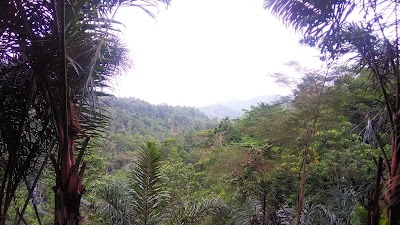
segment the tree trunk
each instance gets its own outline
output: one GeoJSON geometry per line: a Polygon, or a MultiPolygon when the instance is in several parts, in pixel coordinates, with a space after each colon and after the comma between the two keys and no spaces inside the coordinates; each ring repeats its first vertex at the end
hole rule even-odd
{"type": "Polygon", "coordinates": [[[267,218],[266,205],[266,199],[267,193],[264,187],[263,194],[263,200],[262,205],[263,209],[262,207],[263,212],[262,210],[263,216],[262,221],[262,225],[266,225],[267,218]]]}
{"type": "Polygon", "coordinates": [[[389,225],[400,225],[400,194],[399,196],[400,190],[400,166],[399,168],[400,160],[400,151],[399,147],[400,147],[399,129],[399,116],[397,114],[393,116],[393,121],[396,126],[392,128],[391,141],[391,152],[392,158],[390,172],[390,179],[388,182],[387,189],[385,193],[385,197],[387,202],[387,215],[389,219],[389,225]]]}
{"type": "Polygon", "coordinates": [[[308,160],[308,153],[310,148],[311,142],[311,140],[314,135],[315,125],[315,120],[314,122],[313,128],[310,132],[309,130],[310,134],[307,140],[306,146],[305,146],[303,158],[302,162],[301,173],[301,180],[300,191],[298,195],[298,199],[296,213],[296,219],[295,223],[296,225],[300,225],[300,221],[302,208],[304,199],[305,192],[305,188],[307,171],[306,169],[308,160]]]}
{"type": "Polygon", "coordinates": [[[383,159],[381,155],[378,160],[377,170],[376,177],[375,189],[373,194],[372,205],[371,203],[372,207],[373,208],[369,209],[369,216],[370,216],[369,220],[371,225],[379,225],[380,215],[379,199],[380,193],[380,180],[382,175],[383,165],[383,159]]]}
{"type": "Polygon", "coordinates": [[[57,185],[55,188],[55,225],[72,225],[79,224],[80,218],[80,202],[84,189],[82,184],[83,176],[86,166],[84,162],[79,170],[80,162],[82,161],[83,155],[89,141],[89,137],[86,138],[84,143],[76,160],[74,155],[75,149],[75,138],[82,130],[79,125],[79,123],[74,110],[74,104],[70,101],[70,107],[68,107],[68,118],[70,119],[68,127],[68,148],[65,150],[60,147],[61,155],[61,165],[57,164],[55,168],[61,168],[57,174],[57,185]]]}
{"type": "Polygon", "coordinates": [[[399,174],[394,174],[389,182],[390,187],[386,191],[386,199],[388,203],[387,211],[387,215],[389,219],[389,224],[392,225],[400,225],[400,209],[399,198],[398,200],[399,195],[398,192],[400,191],[399,180],[399,174]]]}
{"type": "MultiPolygon", "coordinates": [[[[79,224],[80,218],[80,210],[79,212],[80,200],[83,192],[82,179],[85,166],[83,164],[80,174],[78,174],[80,159],[75,162],[74,151],[75,153],[75,139],[77,135],[81,130],[76,114],[74,111],[74,104],[69,98],[66,53],[65,30],[65,0],[56,0],[58,32],[60,39],[60,48],[61,56],[59,68],[60,76],[60,81],[58,89],[60,93],[60,101],[58,106],[60,110],[60,115],[55,115],[58,126],[58,136],[59,144],[58,161],[53,160],[56,172],[56,185],[54,189],[55,195],[55,207],[54,224],[59,225],[74,225],[79,224]]],[[[83,146],[81,151],[83,154],[84,148],[83,146]]]]}

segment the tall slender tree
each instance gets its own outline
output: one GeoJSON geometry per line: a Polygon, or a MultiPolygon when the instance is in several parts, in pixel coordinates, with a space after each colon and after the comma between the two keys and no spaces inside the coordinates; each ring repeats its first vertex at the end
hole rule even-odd
{"type": "Polygon", "coordinates": [[[54,0],[50,1],[38,0],[21,1],[17,0],[5,0],[0,2],[2,12],[0,16],[0,109],[0,149],[2,169],[0,191],[0,224],[6,224],[8,210],[17,188],[23,178],[35,173],[34,167],[40,164],[46,154],[50,154],[55,142],[57,153],[52,159],[56,176],[55,195],[55,224],[77,224],[79,220],[79,210],[80,198],[84,190],[82,183],[85,166],[82,162],[82,156],[90,135],[95,135],[103,124],[101,115],[97,111],[96,97],[100,92],[100,88],[107,86],[107,79],[130,64],[125,49],[117,37],[119,23],[113,18],[119,6],[137,6],[154,16],[147,7],[156,5],[157,1],[149,0],[138,1],[132,0],[121,1],[107,0],[94,1],[86,0],[54,0]],[[78,156],[75,156],[75,139],[84,137],[78,156]]]}

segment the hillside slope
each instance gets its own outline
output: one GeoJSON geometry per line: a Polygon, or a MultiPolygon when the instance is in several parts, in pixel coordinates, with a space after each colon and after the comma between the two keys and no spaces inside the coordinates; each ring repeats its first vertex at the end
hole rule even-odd
{"type": "Polygon", "coordinates": [[[213,122],[203,113],[193,107],[172,106],[164,104],[158,105],[154,105],[142,100],[134,98],[113,98],[106,101],[107,107],[111,115],[112,121],[108,131],[115,133],[124,133],[137,134],[155,137],[160,140],[170,137],[189,133],[206,129],[213,127],[213,122]]]}

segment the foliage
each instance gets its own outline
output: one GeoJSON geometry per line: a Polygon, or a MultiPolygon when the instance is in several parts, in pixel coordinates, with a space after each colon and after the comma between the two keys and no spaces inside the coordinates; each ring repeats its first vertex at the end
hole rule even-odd
{"type": "Polygon", "coordinates": [[[154,142],[147,142],[142,144],[138,151],[138,159],[130,173],[129,179],[127,184],[112,184],[108,186],[100,193],[105,202],[101,208],[105,218],[109,218],[108,222],[111,224],[141,224],[145,225],[158,224],[160,220],[160,213],[168,201],[168,195],[163,189],[163,182],[160,173],[161,154],[154,142]]]}
{"type": "MultiPolygon", "coordinates": [[[[116,36],[119,24],[111,18],[118,6],[133,5],[143,8],[137,1],[91,1],[79,0],[68,2],[65,6],[66,30],[57,22],[60,4],[52,6],[53,2],[35,1],[24,3],[6,2],[5,14],[0,15],[1,46],[0,83],[0,154],[2,183],[0,187],[1,215],[6,216],[9,207],[19,208],[32,198],[36,203],[26,207],[23,219],[31,223],[36,220],[35,206],[39,211],[38,216],[46,225],[51,220],[61,198],[53,195],[54,180],[57,176],[56,193],[61,192],[60,179],[61,156],[54,155],[53,162],[55,169],[45,165],[54,148],[63,151],[62,130],[80,127],[65,126],[69,121],[64,118],[76,116],[84,131],[76,134],[69,143],[84,151],[88,170],[86,184],[89,203],[99,208],[97,212],[84,212],[85,224],[287,224],[293,223],[299,179],[299,167],[304,168],[305,185],[304,200],[300,219],[302,224],[364,224],[367,218],[386,220],[381,211],[385,203],[380,198],[386,197],[391,207],[397,196],[381,190],[395,190],[393,168],[397,156],[386,157],[397,144],[398,91],[398,44],[393,32],[397,30],[397,23],[391,16],[385,24],[380,16],[383,3],[396,9],[398,2],[364,1],[306,1],[266,0],[264,5],[304,34],[303,43],[318,46],[329,60],[348,52],[356,52],[360,70],[355,71],[341,66],[325,72],[302,69],[297,63],[290,63],[304,76],[295,86],[281,74],[274,77],[279,81],[290,85],[294,95],[270,104],[260,103],[247,111],[243,117],[233,120],[227,118],[215,124],[196,109],[188,107],[174,107],[163,104],[155,106],[134,98],[102,98],[107,112],[98,112],[99,104],[95,94],[102,95],[101,88],[107,86],[106,79],[129,65],[125,50],[116,36]],[[349,23],[348,19],[357,7],[370,16],[360,18],[360,23],[349,23]],[[43,178],[37,181],[35,191],[29,196],[32,185],[43,164],[43,178]],[[61,88],[63,70],[68,76],[67,88],[61,88]],[[84,138],[90,134],[93,139],[85,148],[84,138]],[[104,123],[107,118],[112,119],[105,130],[104,123]],[[26,187],[18,185],[26,179],[26,187]],[[69,106],[63,107],[69,100],[73,100],[69,106]],[[370,3],[360,7],[361,2],[370,3]],[[368,68],[374,76],[369,77],[368,68]],[[95,220],[99,212],[102,216],[95,220]]],[[[2,223],[11,223],[11,217],[0,217],[2,223]]],[[[79,162],[73,167],[75,173],[80,166],[79,162]]]]}
{"type": "Polygon", "coordinates": [[[153,105],[145,101],[133,98],[110,98],[105,103],[109,106],[107,109],[113,119],[108,132],[113,132],[131,134],[139,133],[144,136],[149,136],[154,137],[158,140],[164,140],[165,138],[183,136],[187,135],[193,132],[213,128],[213,122],[197,109],[192,107],[170,106],[165,104],[157,105],[153,105]]]}
{"type": "MultiPolygon", "coordinates": [[[[221,200],[217,199],[205,200],[193,202],[183,202],[176,196],[172,198],[173,202],[170,203],[170,195],[168,190],[165,185],[171,185],[171,181],[165,182],[162,178],[167,178],[171,179],[171,177],[163,177],[160,170],[164,170],[164,174],[170,175],[168,166],[161,167],[161,153],[154,142],[146,142],[137,152],[138,158],[133,169],[129,173],[129,179],[124,182],[112,183],[101,189],[100,194],[103,199],[103,204],[100,206],[105,222],[109,224],[203,224],[204,221],[221,221],[221,216],[227,215],[227,207],[221,200]]],[[[176,186],[179,194],[184,194],[183,190],[188,186],[181,188],[176,186]]],[[[181,177],[185,178],[184,174],[180,174],[179,181],[184,181],[181,177]]],[[[183,172],[177,170],[174,166],[174,172],[183,172]]],[[[191,195],[190,191],[186,194],[191,195]]],[[[174,158],[179,157],[175,155],[174,158]]]]}
{"type": "Polygon", "coordinates": [[[173,204],[169,210],[170,218],[167,219],[165,224],[169,224],[173,225],[178,224],[185,225],[189,225],[204,224],[206,221],[206,224],[223,224],[228,214],[228,209],[224,202],[218,199],[211,199],[209,200],[203,200],[200,202],[183,203],[179,203],[173,204]]]}
{"type": "MultiPolygon", "coordinates": [[[[235,120],[223,119],[215,128],[189,132],[185,134],[170,133],[159,136],[152,130],[152,143],[159,142],[159,174],[162,190],[169,195],[169,202],[159,203],[164,206],[157,213],[157,224],[174,224],[178,223],[195,224],[257,224],[290,223],[294,218],[294,208],[296,204],[299,165],[303,157],[304,141],[314,114],[313,108],[317,104],[312,96],[316,93],[315,86],[324,83],[324,77],[316,71],[310,71],[294,90],[294,96],[271,104],[258,104],[245,113],[244,117],[235,120]],[[223,219],[204,212],[220,212],[227,216],[223,219]]],[[[382,104],[378,92],[370,87],[370,81],[365,73],[355,76],[352,70],[340,70],[330,74],[330,80],[321,93],[320,109],[315,134],[311,140],[307,163],[308,168],[301,222],[314,224],[337,223],[348,224],[363,220],[370,204],[369,200],[374,189],[375,167],[373,159],[379,156],[379,151],[362,142],[365,131],[361,128],[371,106],[382,104]]],[[[135,191],[133,183],[144,182],[131,178],[142,173],[137,171],[133,173],[130,165],[137,165],[141,156],[135,149],[146,136],[141,133],[152,129],[154,123],[150,121],[139,131],[128,131],[125,125],[136,124],[136,119],[128,123],[113,122],[118,129],[110,128],[106,139],[99,139],[98,144],[92,145],[104,156],[104,164],[109,167],[105,178],[100,166],[97,174],[90,175],[100,179],[88,184],[106,197],[115,196],[113,200],[104,201],[101,209],[107,210],[110,216],[97,220],[95,215],[88,214],[88,219],[94,224],[130,224],[138,218],[134,213],[140,191],[135,191]],[[132,207],[128,209],[121,206],[132,207]]],[[[126,110],[121,106],[118,110],[129,115],[131,111],[126,110]]],[[[91,193],[89,201],[96,202],[96,198],[91,193]]],[[[160,119],[161,114],[154,114],[156,122],[160,119]]],[[[88,155],[97,163],[99,158],[88,155]]],[[[188,120],[196,119],[188,116],[188,120]]]]}
{"type": "Polygon", "coordinates": [[[317,46],[325,56],[320,59],[333,61],[347,53],[352,53],[352,62],[355,67],[361,70],[366,68],[371,74],[371,83],[375,83],[382,97],[383,106],[374,108],[369,116],[369,128],[375,139],[374,145],[379,145],[381,152],[377,169],[375,193],[372,202],[373,207],[370,211],[372,224],[378,224],[380,207],[378,203],[381,175],[384,171],[388,176],[388,185],[384,186],[387,215],[390,224],[400,224],[400,206],[397,182],[394,182],[400,174],[398,168],[400,160],[399,144],[400,146],[398,113],[400,106],[400,91],[399,87],[400,83],[399,41],[399,21],[398,14],[399,1],[372,1],[368,0],[358,1],[327,1],[323,4],[319,1],[305,1],[265,0],[265,7],[288,24],[303,32],[303,42],[311,46],[317,46]],[[390,137],[390,141],[382,142],[377,132],[383,133],[390,137]],[[389,157],[385,155],[384,144],[390,144],[391,152],[389,157]],[[382,160],[386,166],[383,168],[382,160]]]}

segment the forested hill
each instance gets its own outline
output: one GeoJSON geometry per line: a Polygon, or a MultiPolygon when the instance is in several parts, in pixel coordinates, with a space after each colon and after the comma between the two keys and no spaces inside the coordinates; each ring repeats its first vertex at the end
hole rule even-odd
{"type": "Polygon", "coordinates": [[[154,105],[142,100],[134,98],[110,98],[105,101],[108,110],[112,119],[109,129],[107,129],[108,134],[117,133],[139,134],[145,136],[149,136],[154,137],[159,140],[163,140],[167,137],[172,137],[180,135],[184,135],[192,132],[213,128],[215,123],[197,109],[192,107],[180,106],[171,106],[166,104],[154,105]]]}

